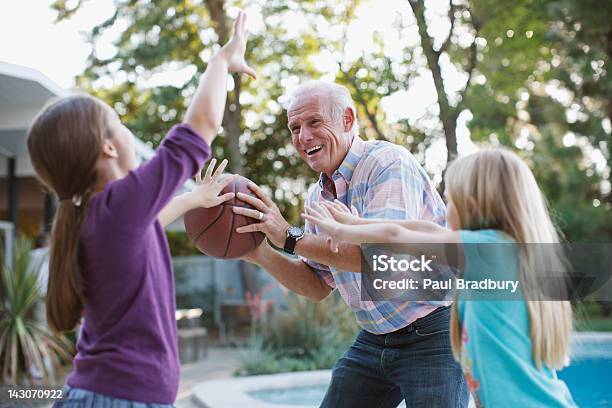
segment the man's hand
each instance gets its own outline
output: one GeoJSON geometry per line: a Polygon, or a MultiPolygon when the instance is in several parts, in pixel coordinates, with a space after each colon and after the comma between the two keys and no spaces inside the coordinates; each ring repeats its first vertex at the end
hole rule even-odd
{"type": "Polygon", "coordinates": [[[276,246],[282,248],[285,243],[287,230],[290,226],[284,218],[276,205],[264,192],[260,187],[251,182],[247,187],[258,197],[255,197],[239,192],[236,197],[250,205],[256,209],[250,209],[234,206],[233,209],[234,213],[243,215],[259,221],[260,222],[237,228],[235,232],[242,233],[253,232],[258,231],[264,233],[271,242],[276,246]]]}

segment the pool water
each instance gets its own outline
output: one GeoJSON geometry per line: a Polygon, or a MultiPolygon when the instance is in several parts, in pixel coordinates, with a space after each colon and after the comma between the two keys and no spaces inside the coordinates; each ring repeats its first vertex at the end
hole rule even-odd
{"type": "Polygon", "coordinates": [[[287,388],[259,391],[249,393],[250,396],[265,402],[275,404],[300,405],[316,405],[318,406],[323,399],[327,388],[327,384],[305,387],[287,388]]]}
{"type": "Polygon", "coordinates": [[[566,382],[577,404],[582,407],[595,407],[612,406],[612,387],[610,387],[612,375],[612,341],[609,335],[599,340],[578,340],[573,346],[573,358],[570,366],[559,372],[557,376],[566,382]]]}
{"type": "MultiPolygon", "coordinates": [[[[574,346],[574,356],[571,365],[558,373],[559,378],[566,382],[578,406],[587,408],[612,406],[612,388],[611,384],[612,374],[612,341],[605,342],[583,343],[574,346]]],[[[327,384],[322,385],[258,391],[249,393],[252,397],[271,404],[302,405],[318,406],[325,395],[327,384]]]]}

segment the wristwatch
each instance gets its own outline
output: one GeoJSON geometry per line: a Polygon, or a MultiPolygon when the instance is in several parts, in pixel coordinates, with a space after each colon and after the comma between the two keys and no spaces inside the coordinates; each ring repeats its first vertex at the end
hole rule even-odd
{"type": "Polygon", "coordinates": [[[289,253],[287,254],[295,255],[295,247],[297,242],[303,237],[305,233],[304,229],[300,227],[290,226],[286,233],[286,238],[285,243],[283,248],[284,252],[289,253]]]}

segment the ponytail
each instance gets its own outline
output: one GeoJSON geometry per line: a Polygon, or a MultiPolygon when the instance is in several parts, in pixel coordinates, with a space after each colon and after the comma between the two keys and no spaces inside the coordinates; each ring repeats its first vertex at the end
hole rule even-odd
{"type": "Polygon", "coordinates": [[[49,274],[48,286],[46,303],[47,307],[47,319],[52,330],[56,332],[69,331],[75,327],[80,319],[83,309],[83,297],[81,289],[79,261],[79,251],[80,231],[87,203],[82,203],[77,207],[71,200],[61,200],[54,219],[52,232],[50,252],[50,268],[53,272],[49,274]]]}
{"type": "Polygon", "coordinates": [[[96,181],[96,164],[102,148],[103,139],[109,136],[107,121],[109,108],[97,99],[87,95],[76,95],[54,101],[37,116],[28,133],[28,148],[33,166],[40,180],[61,199],[54,218],[51,238],[49,275],[46,304],[47,308],[47,317],[51,330],[58,332],[72,330],[80,320],[84,305],[83,286],[79,258],[80,234],[82,224],[87,212],[88,202],[96,181]]]}

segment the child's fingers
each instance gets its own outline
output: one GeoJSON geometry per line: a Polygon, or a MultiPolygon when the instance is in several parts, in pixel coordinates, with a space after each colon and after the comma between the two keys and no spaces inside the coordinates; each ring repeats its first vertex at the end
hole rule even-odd
{"type": "Polygon", "coordinates": [[[309,213],[314,214],[324,219],[325,215],[322,211],[322,208],[318,203],[314,202],[312,206],[308,209],[310,209],[309,213]]]}
{"type": "Polygon", "coordinates": [[[333,218],[333,217],[330,212],[329,208],[326,206],[322,206],[321,208],[324,215],[328,218],[333,218]]]}
{"type": "Polygon", "coordinates": [[[254,79],[256,79],[257,78],[256,71],[247,65],[245,65],[244,69],[244,73],[245,73],[254,79]]]}
{"type": "Polygon", "coordinates": [[[331,217],[335,219],[336,221],[340,222],[344,219],[343,217],[345,214],[334,207],[328,209],[331,215],[331,217]]]}
{"type": "Polygon", "coordinates": [[[334,218],[330,211],[330,203],[329,203],[326,201],[322,203],[324,204],[319,206],[319,207],[321,210],[321,214],[326,218],[334,218]]]}
{"type": "Polygon", "coordinates": [[[243,12],[244,11],[240,10],[235,20],[234,21],[234,35],[236,35],[240,33],[241,21],[243,17],[243,12]]]}
{"type": "Polygon", "coordinates": [[[201,173],[203,169],[200,169],[195,175],[195,180],[196,184],[201,184],[202,180],[201,175],[201,173]]]}
{"type": "Polygon", "coordinates": [[[308,219],[311,215],[310,209],[307,207],[305,207],[303,212],[301,214],[303,219],[308,219]]]}
{"type": "Polygon", "coordinates": [[[231,183],[234,179],[237,176],[233,174],[231,175],[225,175],[227,176],[223,178],[219,184],[220,184],[220,188],[221,190],[231,183]]]}
{"type": "Polygon", "coordinates": [[[328,243],[331,251],[334,253],[338,253],[338,244],[330,237],[328,237],[327,240],[328,243]]]}
{"type": "Polygon", "coordinates": [[[357,208],[353,205],[351,205],[351,213],[356,216],[360,216],[359,215],[357,208]]]}
{"type": "Polygon", "coordinates": [[[309,206],[305,206],[304,211],[307,215],[311,216],[316,215],[318,214],[314,208],[309,206]]]}
{"type": "Polygon", "coordinates": [[[310,215],[306,213],[302,213],[301,215],[303,219],[310,222],[314,224],[318,224],[317,219],[310,215]]]}
{"type": "Polygon", "coordinates": [[[343,203],[337,199],[335,199],[329,203],[335,207],[340,209],[344,207],[343,203]]]}
{"type": "Polygon", "coordinates": [[[234,198],[234,193],[227,193],[217,197],[216,205],[219,205],[234,198]]]}
{"type": "Polygon", "coordinates": [[[216,160],[214,157],[210,162],[206,170],[206,172],[204,177],[204,181],[208,181],[211,177],[214,167],[216,164],[216,160]]]}
{"type": "Polygon", "coordinates": [[[337,199],[335,199],[333,203],[334,203],[335,206],[341,210],[348,212],[350,211],[346,205],[339,200],[337,199]]]}
{"type": "Polygon", "coordinates": [[[342,212],[342,208],[338,203],[334,202],[330,203],[329,204],[329,208],[332,209],[337,212],[342,212]]]}
{"type": "Polygon", "coordinates": [[[302,217],[306,220],[322,228],[325,226],[325,221],[320,218],[321,217],[313,214],[303,213],[302,212],[302,217]]]}
{"type": "Polygon", "coordinates": [[[223,160],[221,163],[217,168],[213,175],[213,180],[217,181],[224,170],[228,163],[228,161],[227,159],[223,159],[223,160]]]}
{"type": "Polygon", "coordinates": [[[340,208],[335,203],[331,202],[324,202],[323,204],[327,210],[336,212],[340,211],[340,208]]]}
{"type": "Polygon", "coordinates": [[[343,217],[348,210],[348,209],[345,210],[346,207],[343,204],[334,202],[330,204],[328,208],[335,219],[343,217]]]}
{"type": "Polygon", "coordinates": [[[246,35],[246,27],[247,17],[248,17],[244,11],[240,11],[240,13],[239,13],[241,17],[240,22],[240,30],[241,34],[246,35]]]}

